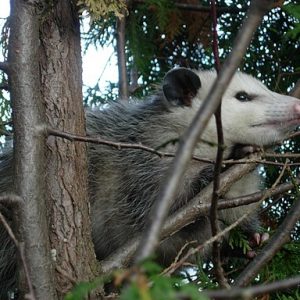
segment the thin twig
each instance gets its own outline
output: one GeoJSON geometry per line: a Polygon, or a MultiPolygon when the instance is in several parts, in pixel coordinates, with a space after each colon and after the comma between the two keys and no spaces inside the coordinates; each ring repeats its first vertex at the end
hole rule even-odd
{"type": "MultiPolygon", "coordinates": [[[[161,239],[168,237],[187,225],[193,223],[199,216],[208,215],[210,206],[212,191],[212,182],[198,194],[195,198],[191,199],[187,205],[183,207],[167,219],[161,233],[161,239]]],[[[102,269],[108,272],[113,269],[128,265],[128,263],[132,261],[132,257],[140,240],[139,238],[136,238],[132,241],[130,241],[125,245],[119,249],[112,255],[102,263],[102,269]]],[[[224,172],[221,177],[220,194],[225,194],[234,182],[255,168],[255,165],[236,165],[224,172]]]]}
{"type": "MultiPolygon", "coordinates": [[[[183,3],[175,2],[174,5],[176,8],[189,11],[198,12],[205,12],[209,13],[211,10],[210,6],[199,5],[197,4],[183,3]]],[[[217,7],[217,12],[218,14],[225,13],[237,13],[248,10],[246,6],[239,9],[240,8],[232,7],[221,6],[217,7]]],[[[139,3],[145,4],[145,0],[135,0],[132,2],[139,3]]]]}
{"type": "Polygon", "coordinates": [[[126,60],[125,45],[126,41],[125,36],[126,14],[125,9],[122,14],[123,14],[123,18],[117,18],[116,29],[117,52],[118,65],[119,81],[118,79],[119,85],[119,96],[120,100],[128,100],[129,95],[128,86],[128,82],[126,64],[126,60]]]}
{"type": "MultiPolygon", "coordinates": [[[[217,209],[219,197],[220,176],[222,169],[222,165],[224,150],[224,138],[222,125],[221,108],[221,103],[217,109],[215,113],[215,118],[217,133],[218,146],[217,150],[216,163],[214,167],[213,193],[212,196],[210,214],[211,231],[213,236],[218,234],[220,230],[218,219],[218,209],[217,209]]],[[[222,267],[221,258],[221,240],[217,240],[213,243],[212,250],[212,258],[215,272],[217,280],[221,287],[228,288],[229,286],[222,267]]],[[[216,0],[211,0],[211,15],[213,20],[212,24],[213,46],[213,51],[215,62],[215,67],[217,74],[219,74],[220,68],[220,64],[218,44],[217,21],[216,0]]]]}
{"type": "Polygon", "coordinates": [[[225,289],[216,291],[212,291],[204,292],[205,295],[212,299],[218,300],[235,299],[252,299],[260,295],[265,294],[282,291],[283,290],[295,288],[300,285],[300,276],[295,277],[274,282],[266,284],[266,283],[247,288],[239,288],[235,287],[230,290],[225,289]]]}
{"type": "Polygon", "coordinates": [[[217,235],[213,236],[204,243],[194,248],[192,248],[176,263],[172,263],[169,267],[164,270],[163,274],[167,274],[170,275],[175,272],[179,268],[184,265],[186,261],[188,261],[190,257],[200,252],[205,248],[211,244],[225,236],[227,233],[237,226],[244,220],[248,217],[250,213],[245,213],[233,223],[231,224],[223,230],[219,231],[217,235]]]}
{"type": "MultiPolygon", "coordinates": [[[[290,233],[293,228],[300,217],[300,198],[299,195],[294,202],[290,210],[282,223],[278,228],[276,232],[258,255],[254,259],[243,271],[238,277],[234,283],[235,286],[246,286],[256,275],[263,266],[266,265],[281,248],[284,244],[290,240],[290,233]]],[[[296,189],[297,192],[297,186],[296,189]]]]}
{"type": "MultiPolygon", "coordinates": [[[[206,247],[211,244],[216,242],[218,240],[224,236],[231,230],[237,226],[247,218],[252,212],[251,210],[243,215],[232,224],[224,229],[213,236],[203,244],[200,245],[193,249],[190,249],[187,253],[181,260],[176,263],[171,265],[170,267],[166,269],[166,273],[164,274],[169,274],[169,275],[173,273],[185,263],[190,257],[191,256],[201,251],[206,247]]],[[[285,167],[271,188],[275,189],[281,178],[285,170],[285,167]]],[[[259,200],[261,202],[265,200],[267,196],[266,192],[259,200]]]]}
{"type": "Polygon", "coordinates": [[[281,154],[279,153],[271,153],[267,152],[262,154],[262,157],[266,157],[283,158],[300,158],[300,154],[298,153],[289,153],[289,152],[281,154]]]}
{"type": "MultiPolygon", "coordinates": [[[[26,260],[24,250],[24,243],[20,243],[16,238],[12,230],[2,213],[0,211],[0,221],[3,225],[7,232],[9,236],[15,245],[19,252],[25,275],[26,278],[29,291],[29,295],[26,296],[31,298],[30,299],[34,300],[36,299],[32,283],[30,278],[29,271],[26,260]]],[[[21,203],[22,201],[23,200],[19,197],[14,195],[10,195],[6,196],[1,196],[0,198],[0,202],[12,204],[10,203],[21,203]]]]}
{"type": "MultiPolygon", "coordinates": [[[[71,133],[65,132],[48,127],[46,130],[46,134],[55,136],[67,139],[73,141],[85,142],[104,145],[110,146],[119,150],[122,149],[140,149],[159,156],[160,157],[175,157],[175,153],[165,152],[159,151],[152,148],[144,145],[140,143],[129,143],[115,142],[103,139],[98,136],[84,136],[78,135],[71,133]]],[[[210,159],[201,158],[194,156],[193,158],[194,160],[212,164],[214,164],[214,161],[210,159]]]]}
{"type": "MultiPolygon", "coordinates": [[[[55,136],[67,139],[71,141],[75,141],[91,143],[105,145],[110,146],[117,149],[138,149],[143,150],[158,156],[162,158],[167,157],[175,157],[175,153],[165,152],[159,151],[155,149],[139,143],[129,143],[115,142],[104,139],[98,136],[83,136],[72,133],[66,132],[48,127],[46,129],[46,134],[55,136]]],[[[250,164],[248,163],[257,164],[263,164],[270,165],[283,166],[284,163],[265,160],[266,159],[250,158],[249,159],[231,160],[225,160],[222,162],[224,165],[245,164],[250,164]]],[[[285,154],[268,153],[264,153],[263,156],[268,157],[285,157],[296,158],[300,157],[300,154],[295,153],[285,154]]],[[[215,164],[215,161],[207,158],[201,158],[196,156],[192,156],[192,159],[196,161],[212,164],[215,164]]],[[[300,163],[289,163],[288,166],[298,166],[300,163]]]]}

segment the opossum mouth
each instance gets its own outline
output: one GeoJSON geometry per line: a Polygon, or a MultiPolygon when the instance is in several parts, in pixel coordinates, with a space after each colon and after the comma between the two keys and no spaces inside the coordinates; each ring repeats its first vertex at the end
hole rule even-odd
{"type": "Polygon", "coordinates": [[[274,120],[267,122],[263,123],[259,123],[251,125],[251,127],[258,127],[273,126],[285,128],[290,127],[296,126],[300,126],[300,119],[298,118],[293,118],[295,119],[285,120],[274,120]]]}

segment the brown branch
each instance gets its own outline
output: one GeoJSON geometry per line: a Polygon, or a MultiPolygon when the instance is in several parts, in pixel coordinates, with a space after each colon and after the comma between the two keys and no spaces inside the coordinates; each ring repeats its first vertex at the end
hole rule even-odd
{"type": "Polygon", "coordinates": [[[119,83],[119,96],[120,100],[128,100],[129,95],[128,86],[128,82],[126,65],[126,61],[125,44],[126,44],[125,33],[126,18],[125,17],[126,13],[127,12],[123,11],[123,17],[121,18],[117,18],[116,29],[117,54],[118,63],[119,83]]]}
{"type": "MultiPolygon", "coordinates": [[[[201,251],[208,245],[212,243],[214,244],[219,239],[232,229],[237,226],[244,220],[252,213],[252,211],[248,211],[250,212],[246,213],[239,218],[233,223],[231,224],[222,231],[218,232],[217,234],[213,236],[203,244],[198,246],[195,248],[188,251],[185,256],[182,257],[179,262],[172,263],[170,267],[166,269],[166,273],[170,274],[174,272],[179,268],[184,265],[184,263],[188,260],[190,256],[194,255],[201,251]]],[[[287,166],[285,166],[276,181],[273,185],[272,188],[274,189],[280,180],[283,174],[286,167],[287,166]]],[[[259,200],[261,203],[267,196],[267,194],[264,194],[259,200]]],[[[225,287],[229,287],[226,281],[225,287]]]]}
{"type": "MultiPolygon", "coordinates": [[[[30,278],[29,271],[27,263],[25,256],[24,247],[24,243],[20,243],[15,236],[11,228],[7,222],[0,210],[0,223],[2,223],[8,234],[11,239],[19,252],[21,260],[23,266],[26,279],[29,291],[29,295],[27,295],[27,299],[31,299],[34,300],[36,299],[32,283],[30,278]]],[[[23,202],[22,198],[21,198],[16,195],[8,195],[6,196],[0,196],[0,203],[2,203],[15,206],[15,205],[19,205],[23,202]]]]}
{"type": "Polygon", "coordinates": [[[188,252],[178,261],[173,263],[167,268],[163,271],[163,274],[167,274],[170,275],[180,268],[180,267],[184,266],[191,256],[201,252],[202,251],[209,245],[215,242],[223,237],[242,222],[248,217],[250,213],[245,213],[233,223],[228,226],[223,230],[219,232],[215,235],[213,236],[202,244],[194,248],[190,248],[188,252]]]}
{"type": "MultiPolygon", "coordinates": [[[[221,103],[217,109],[214,115],[216,124],[218,145],[217,151],[216,162],[214,169],[213,191],[211,203],[210,215],[210,219],[212,236],[217,235],[220,231],[218,219],[218,209],[217,209],[219,197],[220,180],[220,176],[222,169],[222,165],[224,150],[224,138],[222,125],[221,108],[221,103]]],[[[227,280],[225,277],[224,272],[221,261],[221,240],[217,240],[213,243],[212,250],[212,258],[215,272],[217,280],[221,287],[229,287],[227,280]]],[[[217,74],[219,74],[220,68],[220,64],[218,44],[217,21],[216,0],[211,0],[211,13],[213,21],[212,29],[213,41],[213,51],[215,62],[215,67],[217,74]]]]}
{"type": "Polygon", "coordinates": [[[263,294],[267,294],[284,290],[289,289],[295,288],[300,285],[300,275],[295,277],[291,278],[266,284],[266,283],[259,285],[247,288],[239,288],[235,287],[230,290],[226,289],[222,290],[204,292],[205,295],[212,299],[218,300],[243,299],[251,299],[263,294]]]}
{"type": "Polygon", "coordinates": [[[146,231],[143,236],[136,260],[140,261],[149,256],[153,251],[157,245],[161,228],[164,221],[168,213],[169,208],[176,194],[178,185],[184,174],[187,166],[191,158],[195,146],[202,134],[208,122],[220,103],[222,95],[239,65],[256,29],[259,25],[263,16],[269,9],[273,1],[267,0],[253,0],[251,4],[249,11],[245,20],[239,31],[234,43],[233,50],[225,61],[218,77],[213,85],[199,110],[195,116],[190,126],[185,133],[182,138],[177,151],[176,156],[171,165],[160,188],[157,200],[152,209],[152,223],[146,226],[146,231]]]}
{"type": "Polygon", "coordinates": [[[299,192],[298,197],[294,202],[289,212],[282,223],[278,228],[276,232],[258,255],[254,259],[243,271],[238,277],[234,283],[235,286],[245,286],[250,283],[252,279],[256,276],[261,268],[266,265],[281,248],[284,244],[290,240],[290,233],[293,228],[300,217],[300,205],[299,192]]]}
{"type": "MultiPolygon", "coordinates": [[[[48,127],[45,129],[46,135],[51,135],[67,139],[73,141],[85,142],[104,145],[110,146],[114,148],[121,149],[138,149],[143,150],[163,158],[164,157],[175,157],[175,153],[166,152],[162,152],[150,147],[137,143],[129,143],[115,142],[103,139],[101,137],[93,136],[92,137],[88,136],[84,136],[78,135],[71,133],[65,132],[48,127]]],[[[201,158],[194,156],[193,158],[194,160],[212,164],[214,164],[214,161],[209,159],[201,158]]]]}
{"type": "MultiPolygon", "coordinates": [[[[185,206],[167,219],[162,230],[161,235],[162,240],[167,237],[172,235],[184,227],[194,222],[198,218],[209,214],[211,197],[213,188],[211,183],[185,206]]],[[[286,183],[275,187],[249,195],[237,198],[229,199],[221,199],[218,203],[218,210],[232,208],[257,202],[268,197],[279,195],[284,193],[294,188],[296,186],[291,183],[286,183]]],[[[113,269],[126,267],[132,261],[132,257],[135,252],[141,237],[136,237],[124,245],[113,254],[102,262],[102,269],[104,273],[110,273],[113,269]]],[[[236,165],[221,174],[220,189],[220,194],[225,194],[233,183],[240,178],[251,171],[255,167],[250,165],[236,165]]],[[[300,179],[296,179],[296,183],[300,185],[300,179]]]]}
{"type": "MultiPolygon", "coordinates": [[[[210,6],[206,6],[194,4],[183,3],[175,2],[174,5],[177,8],[183,10],[199,12],[205,12],[209,13],[212,11],[211,10],[210,6]]],[[[218,14],[227,13],[238,13],[242,11],[246,11],[247,9],[247,7],[243,7],[240,9],[236,7],[235,7],[217,6],[217,12],[218,14]]],[[[143,0],[135,0],[132,2],[137,3],[145,4],[145,1],[143,0]]]]}
{"type": "MultiPolygon", "coordinates": [[[[195,221],[199,216],[208,215],[210,207],[211,198],[213,187],[212,183],[204,189],[193,199],[188,204],[188,205],[179,210],[167,219],[161,233],[161,239],[168,237],[187,225],[195,221]]],[[[140,241],[140,237],[137,237],[119,249],[112,255],[102,262],[102,269],[105,273],[111,271],[112,269],[127,266],[132,261],[132,257],[136,250],[137,246],[140,241]]],[[[242,176],[243,176],[253,169],[256,165],[237,165],[224,172],[221,176],[220,189],[219,188],[220,194],[226,193],[232,184],[242,176]]],[[[219,206],[222,203],[221,200],[219,206]]]]}
{"type": "Polygon", "coordinates": [[[261,154],[263,155],[261,156],[266,157],[283,158],[300,158],[300,154],[296,153],[285,153],[283,154],[270,152],[266,152],[261,154]]]}
{"type": "MultiPolygon", "coordinates": [[[[121,149],[138,149],[149,152],[162,158],[167,157],[175,157],[175,153],[165,152],[159,151],[155,149],[139,143],[129,143],[115,142],[103,139],[98,136],[83,136],[72,133],[62,131],[48,127],[44,130],[46,135],[51,135],[59,137],[64,138],[70,141],[75,141],[106,145],[114,148],[121,149]]],[[[284,163],[265,160],[266,159],[248,158],[249,159],[231,160],[225,160],[222,162],[224,165],[245,164],[250,164],[248,163],[257,164],[263,164],[279,166],[283,166],[284,163]]],[[[266,153],[268,152],[262,154],[262,156],[269,157],[282,157],[286,158],[288,157],[292,158],[296,158],[300,157],[300,154],[294,153],[286,154],[266,153]]],[[[215,161],[210,159],[197,157],[198,156],[192,156],[193,160],[211,164],[215,164],[215,161]]],[[[298,166],[300,163],[289,163],[288,166],[298,166]]]]}

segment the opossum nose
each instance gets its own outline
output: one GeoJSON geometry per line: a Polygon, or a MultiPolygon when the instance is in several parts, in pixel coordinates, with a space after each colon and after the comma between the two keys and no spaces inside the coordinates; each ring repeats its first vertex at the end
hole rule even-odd
{"type": "Polygon", "coordinates": [[[300,101],[299,103],[295,103],[293,106],[293,110],[295,114],[300,115],[300,101]]]}

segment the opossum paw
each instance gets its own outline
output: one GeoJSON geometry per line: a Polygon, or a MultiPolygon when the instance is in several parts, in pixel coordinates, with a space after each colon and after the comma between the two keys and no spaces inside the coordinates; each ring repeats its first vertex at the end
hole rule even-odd
{"type": "Polygon", "coordinates": [[[269,239],[269,234],[267,233],[261,233],[255,232],[250,239],[249,243],[251,247],[256,247],[260,246],[266,241],[269,239]]]}
{"type": "Polygon", "coordinates": [[[255,145],[236,145],[233,151],[233,158],[235,159],[239,159],[243,158],[248,155],[257,152],[261,151],[261,148],[259,146],[255,145]]]}
{"type": "Polygon", "coordinates": [[[254,249],[264,244],[269,238],[269,234],[267,233],[261,233],[255,232],[251,237],[249,243],[251,249],[247,251],[246,256],[248,258],[254,258],[256,255],[256,251],[254,249]]]}

